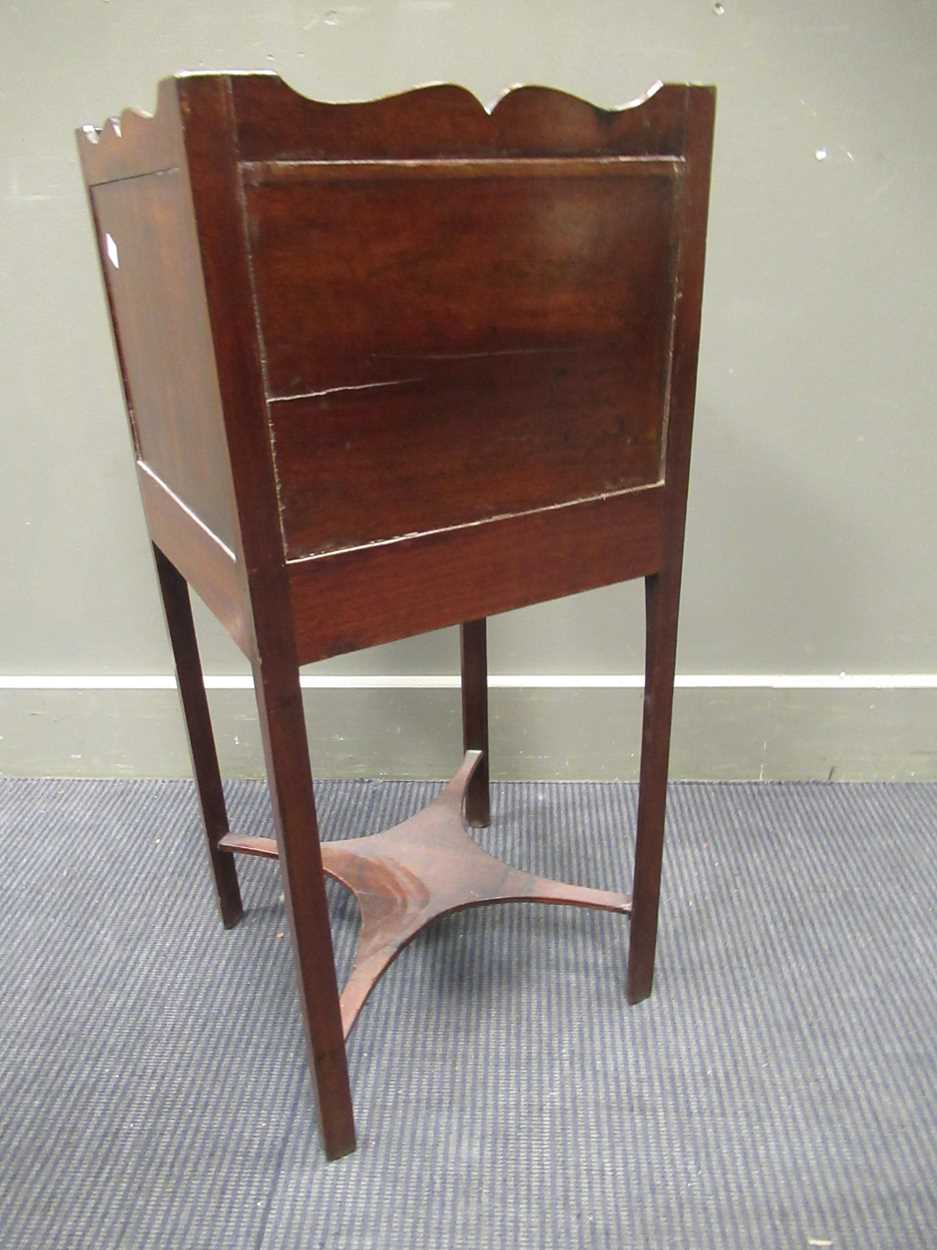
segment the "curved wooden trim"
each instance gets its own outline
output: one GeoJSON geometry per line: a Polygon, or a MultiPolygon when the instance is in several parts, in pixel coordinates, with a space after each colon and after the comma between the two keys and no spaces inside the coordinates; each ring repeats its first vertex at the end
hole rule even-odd
{"type": "MultiPolygon", "coordinates": [[[[430,82],[369,99],[340,101],[325,101],[307,95],[275,71],[258,71],[231,75],[232,79],[243,78],[261,78],[276,85],[275,90],[286,92],[297,100],[317,108],[346,110],[376,109],[403,105],[421,108],[428,104],[436,108],[448,106],[454,108],[467,107],[490,118],[505,109],[509,111],[521,103],[538,105],[548,98],[561,106],[615,115],[647,105],[658,93],[686,89],[684,84],[665,84],[659,79],[636,97],[618,105],[601,105],[575,93],[535,83],[519,83],[506,87],[490,104],[486,104],[475,92],[461,84],[449,81],[430,82]]],[[[191,74],[179,74],[178,79],[196,76],[191,74]]]]}
{"type": "Polygon", "coordinates": [[[713,94],[714,87],[656,82],[638,97],[617,106],[602,106],[559,89],[525,84],[509,87],[488,107],[468,88],[450,83],[430,84],[368,101],[326,102],[309,98],[272,71],[181,73],[160,82],[154,113],[129,107],[100,126],[86,124],[76,132],[86,180],[90,185],[176,166],[181,154],[180,98],[188,97],[190,84],[206,79],[226,80],[230,85],[237,117],[239,155],[245,161],[281,160],[312,156],[350,159],[387,156],[514,154],[580,155],[602,153],[679,156],[685,153],[685,118],[690,94],[713,94]]]}
{"type": "MultiPolygon", "coordinates": [[[[620,893],[555,881],[512,867],[483,850],[467,833],[462,820],[466,789],[483,758],[480,750],[467,750],[458,771],[435,799],[415,816],[382,833],[359,838],[321,843],[324,872],[355,894],[362,920],[354,966],[341,995],[342,1024],[346,1039],[375,984],[403,950],[431,921],[467,908],[506,902],[528,902],[583,907],[630,915],[632,899],[620,893]]],[[[217,845],[224,851],[270,857],[279,855],[276,840],[227,834],[217,845]]]]}
{"type": "Polygon", "coordinates": [[[237,118],[240,158],[245,161],[305,159],[360,159],[390,157],[508,155],[590,155],[608,153],[627,155],[683,155],[688,92],[712,92],[713,88],[656,83],[641,96],[618,107],[602,107],[565,91],[534,85],[509,87],[488,109],[468,88],[449,83],[431,84],[366,102],[328,103],[308,98],[274,73],[234,75],[230,80],[237,118]]]}
{"type": "Polygon", "coordinates": [[[153,113],[138,108],[125,108],[120,115],[108,118],[102,126],[84,125],[76,131],[79,153],[88,186],[177,167],[181,157],[181,133],[176,79],[166,77],[158,85],[156,106],[153,113]]]}

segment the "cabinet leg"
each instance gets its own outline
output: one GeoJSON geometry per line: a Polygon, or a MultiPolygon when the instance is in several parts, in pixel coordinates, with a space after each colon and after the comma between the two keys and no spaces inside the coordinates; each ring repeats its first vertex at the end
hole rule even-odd
{"type": "Polygon", "coordinates": [[[237,924],[243,910],[234,858],[218,849],[218,841],[229,831],[226,808],[187,584],[184,578],[155,544],[153,549],[168,631],[174,658],[178,686],[186,723],[193,773],[196,782],[222,922],[227,929],[237,924]]]}
{"type": "Polygon", "coordinates": [[[663,571],[645,579],[646,611],[646,662],[642,742],[629,959],[627,977],[627,998],[630,1003],[636,1003],[649,996],[652,988],[656,945],[665,818],[680,585],[679,575],[663,571]]]}
{"type": "Polygon", "coordinates": [[[482,619],[461,624],[461,690],[464,751],[479,750],[482,756],[467,787],[464,807],[466,823],[475,827],[484,827],[490,823],[487,662],[486,619],[482,619]]]}
{"type": "Polygon", "coordinates": [[[254,663],[254,679],[279,851],[279,857],[310,1065],[318,1096],[321,1128],[326,1155],[334,1160],[356,1149],[355,1128],[326,893],[298,669],[274,661],[270,666],[254,663]]]}

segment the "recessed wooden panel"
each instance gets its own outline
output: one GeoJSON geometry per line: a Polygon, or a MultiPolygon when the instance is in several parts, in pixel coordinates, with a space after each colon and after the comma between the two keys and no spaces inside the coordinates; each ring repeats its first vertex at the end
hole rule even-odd
{"type": "Polygon", "coordinates": [[[643,379],[633,379],[620,352],[546,350],[503,357],[421,362],[421,378],[271,405],[283,522],[291,557],[511,514],[654,482],[659,474],[658,397],[643,379]]]}
{"type": "Polygon", "coordinates": [[[137,454],[153,472],[229,548],[238,546],[232,486],[212,341],[201,277],[201,265],[184,175],[177,169],[95,186],[92,190],[103,267],[113,308],[137,454]]]}
{"type": "Polygon", "coordinates": [[[665,414],[673,297],[673,218],[680,161],[600,157],[575,159],[262,164],[245,168],[246,198],[286,549],[294,557],[607,494],[658,481],[665,414]]]}

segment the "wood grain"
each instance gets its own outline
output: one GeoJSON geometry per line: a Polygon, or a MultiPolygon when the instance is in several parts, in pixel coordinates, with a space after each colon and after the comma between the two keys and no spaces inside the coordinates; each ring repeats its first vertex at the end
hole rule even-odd
{"type": "Polygon", "coordinates": [[[355,1150],[356,1135],[318,833],[317,818],[287,580],[280,541],[275,477],[263,408],[262,362],[250,289],[250,262],[242,223],[229,82],[219,75],[185,81],[185,113],[202,121],[187,133],[187,152],[215,354],[218,365],[240,521],[245,589],[253,635],[252,668],[275,827],[280,848],[280,867],[310,1069],[318,1098],[320,1127],[326,1155],[333,1160],[355,1150]]]}
{"type": "Polygon", "coordinates": [[[467,824],[476,827],[485,827],[490,823],[488,694],[487,621],[483,618],[462,623],[460,630],[460,653],[463,744],[464,750],[478,753],[478,760],[466,784],[464,800],[464,815],[467,824]]]}
{"type": "Polygon", "coordinates": [[[249,656],[253,654],[254,641],[249,612],[243,593],[241,569],[232,555],[181,503],[155,476],[138,463],[137,477],[148,528],[153,542],[170,560],[222,624],[239,647],[249,656]]]}
{"type": "Polygon", "coordinates": [[[270,397],[280,397],[332,388],[392,381],[421,372],[423,365],[562,350],[615,350],[659,375],[664,365],[669,336],[660,334],[660,303],[666,304],[674,245],[671,223],[681,164],[606,158],[573,162],[500,160],[289,165],[287,178],[247,181],[245,197],[270,397]]]}
{"type": "Polygon", "coordinates": [[[469,90],[452,84],[439,84],[372,101],[334,105],[306,98],[273,74],[252,74],[233,77],[230,82],[236,112],[238,145],[242,161],[331,159],[338,160],[498,156],[567,156],[613,154],[682,156],[684,152],[687,91],[709,89],[658,83],[645,97],[621,108],[604,109],[562,91],[536,86],[517,87],[502,96],[490,112],[469,90]]]}
{"type": "Polygon", "coordinates": [[[304,98],[271,73],[181,75],[161,83],[155,117],[131,112],[77,136],[151,535],[153,540],[223,917],[233,924],[241,905],[225,850],[279,857],[296,965],[297,981],[326,1152],[333,1159],[355,1148],[355,1133],[344,1038],[376,978],[422,924],[452,908],[515,897],[631,909],[624,895],[541,881],[486,856],[461,829],[460,801],[473,824],[488,821],[487,616],[640,575],[647,580],[647,659],[628,995],[633,1003],[651,992],[656,947],[679,598],[698,349],[714,103],[712,88],[667,84],[622,109],[605,109],[550,88],[517,87],[488,109],[463,88],[445,84],[362,104],[332,105],[304,98]],[[320,848],[298,665],[451,624],[462,625],[463,731],[468,756],[456,781],[424,815],[386,834],[320,848]],[[277,839],[244,839],[225,832],[227,820],[184,578],[200,594],[252,661],[277,839]],[[359,963],[340,1005],[323,874],[329,871],[357,892],[365,914],[359,963]]]}
{"type": "MultiPolygon", "coordinates": [[[[435,920],[459,910],[498,903],[525,902],[583,907],[628,914],[632,901],[623,894],[542,878],[511,866],[484,851],[464,830],[462,813],[466,790],[482,758],[482,752],[469,750],[459,771],[432,803],[415,816],[380,834],[322,843],[324,871],[354,893],[361,912],[361,926],[353,968],[341,994],[343,1030],[347,1038],[378,979],[420,931],[435,920]]],[[[221,839],[221,850],[265,857],[278,856],[276,840],[232,834],[221,839]]]]}
{"type": "Polygon", "coordinates": [[[92,191],[105,278],[111,299],[124,370],[130,418],[138,456],[231,549],[238,547],[238,531],[224,422],[202,280],[199,248],[193,225],[185,173],[174,170],[95,186],[92,191]]]}
{"type": "Polygon", "coordinates": [[[715,103],[715,91],[701,88],[688,91],[686,129],[687,168],[677,225],[680,243],[677,277],[679,296],[673,334],[673,360],[665,475],[667,491],[665,557],[660,569],[646,580],[646,655],[642,740],[633,891],[634,898],[626,991],[632,1005],[648,997],[652,991],[658,928],[678,624],[701,317],[715,103]]]}
{"type": "Polygon", "coordinates": [[[658,480],[666,401],[675,244],[671,225],[679,165],[607,158],[590,161],[519,161],[319,164],[272,167],[248,186],[245,204],[250,232],[286,549],[290,558],[605,494],[658,480]]]}
{"type": "Polygon", "coordinates": [[[292,563],[288,566],[298,654],[303,663],[570,594],[656,571],[664,563],[663,488],[658,486],[601,499],[364,547],[292,563]]]}
{"type": "Polygon", "coordinates": [[[228,818],[194,624],[188,587],[185,579],[154,543],[153,551],[166,621],[172,647],[178,687],[188,732],[190,750],[205,832],[206,845],[222,922],[226,928],[235,927],[242,915],[243,907],[235,865],[219,848],[220,841],[229,831],[228,818]]]}
{"type": "Polygon", "coordinates": [[[146,175],[184,165],[182,146],[182,127],[179,105],[178,79],[166,78],[159,83],[157,91],[157,106],[154,114],[135,108],[124,109],[120,115],[111,117],[101,126],[87,124],[76,132],[85,183],[89,188],[103,183],[146,175]]]}

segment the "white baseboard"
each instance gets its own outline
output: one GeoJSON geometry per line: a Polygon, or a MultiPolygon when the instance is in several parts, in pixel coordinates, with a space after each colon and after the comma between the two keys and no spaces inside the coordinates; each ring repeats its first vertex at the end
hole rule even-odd
{"type": "MultiPolygon", "coordinates": [[[[676,686],[681,689],[870,690],[937,689],[937,673],[875,674],[839,674],[677,674],[676,686]]],[[[176,689],[173,675],[27,675],[0,675],[0,689],[33,690],[147,690],[176,689]]],[[[301,675],[301,686],[306,689],[450,689],[459,687],[458,674],[422,675],[379,674],[375,675],[301,675]]],[[[488,677],[491,689],[641,689],[644,680],[642,675],[622,674],[595,675],[493,674],[488,677]]],[[[214,690],[253,689],[251,675],[217,675],[205,677],[206,688],[214,690]]]]}
{"type": "MultiPolygon", "coordinates": [[[[670,774],[675,779],[762,780],[819,779],[937,780],[937,674],[818,674],[682,675],[677,681],[670,774]]],[[[121,776],[188,776],[190,765],[174,679],[167,675],[20,675],[0,678],[0,773],[24,775],[121,776]]],[[[638,675],[498,675],[491,678],[491,759],[493,776],[511,779],[635,779],[639,762],[642,680],[638,675]]],[[[310,747],[316,775],[333,777],[445,777],[461,754],[458,678],[448,675],[319,675],[303,677],[310,747]]],[[[221,674],[207,680],[222,771],[228,776],[261,776],[263,755],[250,676],[221,674]]]]}

